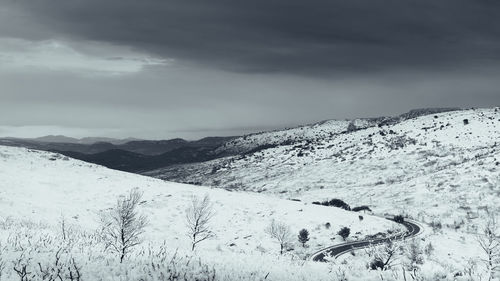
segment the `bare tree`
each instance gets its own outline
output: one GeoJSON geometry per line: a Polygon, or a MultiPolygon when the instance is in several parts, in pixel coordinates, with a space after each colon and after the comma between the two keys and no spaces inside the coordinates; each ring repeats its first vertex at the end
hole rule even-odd
{"type": "Polygon", "coordinates": [[[292,240],[292,234],[291,230],[289,226],[282,222],[278,222],[273,219],[270,224],[266,229],[265,232],[271,236],[271,238],[275,239],[279,242],[280,246],[280,254],[284,254],[283,253],[284,250],[287,245],[291,244],[292,240]]]}
{"type": "Polygon", "coordinates": [[[188,229],[187,235],[191,240],[192,250],[194,250],[197,244],[205,240],[215,237],[214,233],[210,227],[210,222],[214,215],[215,215],[212,204],[208,195],[205,195],[201,200],[197,197],[193,196],[189,206],[186,211],[186,222],[188,229]]]}
{"type": "Polygon", "coordinates": [[[499,227],[497,223],[497,219],[495,215],[487,210],[488,217],[482,232],[477,235],[477,240],[479,244],[485,255],[482,261],[486,266],[487,270],[488,281],[493,280],[494,276],[500,269],[500,234],[499,227]]]}
{"type": "Polygon", "coordinates": [[[138,212],[138,207],[141,201],[142,194],[138,189],[133,189],[125,196],[119,197],[114,207],[102,217],[103,225],[103,236],[105,243],[107,249],[117,253],[120,257],[120,262],[122,262],[126,255],[130,252],[132,248],[140,244],[143,241],[141,237],[145,230],[147,223],[147,218],[138,212]]]}
{"type": "Polygon", "coordinates": [[[370,264],[370,268],[375,270],[376,269],[386,270],[394,266],[399,257],[399,253],[401,252],[401,246],[395,241],[390,240],[382,246],[371,245],[366,251],[369,256],[374,258],[370,264]]]}

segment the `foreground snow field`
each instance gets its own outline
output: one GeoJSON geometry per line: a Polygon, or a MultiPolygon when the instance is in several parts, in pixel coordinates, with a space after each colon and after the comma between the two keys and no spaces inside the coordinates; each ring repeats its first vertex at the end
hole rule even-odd
{"type": "MultiPolygon", "coordinates": [[[[211,226],[217,237],[199,244],[199,251],[206,257],[231,257],[234,266],[238,266],[235,260],[242,259],[257,260],[256,265],[262,260],[277,260],[279,245],[265,233],[265,229],[273,218],[290,226],[295,237],[302,228],[308,229],[312,235],[307,248],[303,250],[297,241],[293,246],[295,259],[304,258],[308,252],[342,241],[335,233],[343,226],[350,227],[352,232],[351,239],[360,239],[367,235],[399,229],[398,225],[382,218],[366,215],[362,221],[358,218],[358,214],[337,208],[331,208],[244,192],[231,192],[226,190],[180,184],[117,171],[75,160],[56,154],[19,148],[0,146],[0,221],[3,229],[0,233],[1,245],[10,245],[12,237],[19,237],[20,241],[27,232],[32,240],[40,241],[43,237],[58,236],[59,223],[63,217],[69,227],[83,237],[87,237],[99,227],[99,214],[113,205],[119,196],[134,188],[139,188],[144,194],[141,209],[150,221],[145,234],[145,245],[150,243],[156,251],[162,243],[166,244],[171,255],[176,249],[181,253],[189,253],[189,240],[186,235],[185,212],[193,196],[210,196],[216,213],[211,226]],[[330,228],[325,227],[326,222],[331,224],[330,228]]],[[[23,247],[18,248],[14,247],[10,256],[21,256],[23,247]]],[[[54,239],[50,239],[44,246],[48,248],[54,239]]],[[[229,267],[231,263],[223,265],[229,267]]]]}
{"type": "Polygon", "coordinates": [[[213,202],[216,214],[213,220],[213,228],[217,238],[201,244],[203,248],[214,249],[218,247],[234,251],[260,251],[271,252],[278,249],[273,240],[267,237],[264,230],[272,219],[282,221],[291,226],[294,234],[303,228],[309,229],[311,236],[310,244],[312,248],[330,245],[335,232],[347,225],[358,238],[396,228],[396,224],[384,219],[367,215],[362,222],[358,219],[358,214],[337,208],[329,208],[245,192],[230,192],[225,190],[167,182],[142,176],[116,171],[46,152],[28,150],[20,148],[0,147],[0,216],[5,217],[12,216],[47,223],[55,222],[62,214],[71,222],[83,227],[97,228],[98,213],[112,206],[118,197],[134,187],[144,192],[142,209],[151,221],[146,235],[152,240],[161,241],[165,240],[174,241],[180,248],[187,247],[190,239],[185,238],[185,210],[189,205],[192,195],[201,197],[208,194],[213,202]],[[328,221],[331,225],[330,230],[323,227],[328,221]]]}

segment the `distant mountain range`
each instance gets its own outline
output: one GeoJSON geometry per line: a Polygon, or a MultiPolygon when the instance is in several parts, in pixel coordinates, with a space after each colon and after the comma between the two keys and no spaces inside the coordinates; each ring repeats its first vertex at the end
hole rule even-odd
{"type": "Polygon", "coordinates": [[[69,151],[58,151],[60,153],[73,158],[105,166],[113,169],[137,173],[149,171],[157,168],[170,166],[176,164],[198,163],[217,158],[219,155],[215,153],[215,147],[209,146],[194,146],[186,145],[158,155],[149,155],[141,154],[119,149],[113,149],[98,153],[92,154],[87,154],[69,151]]]}
{"type": "Polygon", "coordinates": [[[90,138],[76,139],[63,136],[48,136],[44,137],[30,139],[12,138],[0,138],[0,145],[15,146],[23,147],[48,151],[65,152],[72,152],[84,154],[97,154],[112,150],[119,150],[146,155],[159,155],[183,147],[202,148],[207,147],[212,148],[220,145],[228,140],[235,138],[233,137],[209,137],[194,141],[188,141],[180,138],[168,140],[120,140],[108,138],[90,138]]]}
{"type": "MultiPolygon", "coordinates": [[[[189,168],[175,166],[194,164],[229,157],[245,157],[260,151],[282,146],[287,146],[307,142],[330,139],[347,132],[361,130],[372,127],[389,126],[397,124],[404,121],[422,116],[457,110],[457,108],[432,108],[413,110],[407,113],[392,117],[365,118],[352,120],[328,120],[309,125],[288,129],[252,134],[239,137],[209,137],[194,141],[189,141],[179,138],[167,140],[147,140],[100,138],[85,138],[79,139],[58,135],[30,139],[8,138],[0,138],[0,145],[15,146],[55,152],[77,159],[105,166],[109,168],[130,172],[147,174],[176,181],[181,181],[191,173],[189,168]],[[174,169],[161,170],[168,167],[174,169]]],[[[206,167],[202,165],[195,168],[206,167]]]]}
{"type": "Polygon", "coordinates": [[[91,137],[79,138],[81,139],[69,137],[62,135],[48,135],[43,137],[33,138],[14,138],[8,137],[3,139],[15,140],[36,142],[55,143],[59,143],[82,144],[88,144],[86,145],[94,144],[100,142],[104,142],[113,144],[117,145],[124,144],[131,141],[141,140],[134,138],[118,139],[105,137],[91,137]]]}

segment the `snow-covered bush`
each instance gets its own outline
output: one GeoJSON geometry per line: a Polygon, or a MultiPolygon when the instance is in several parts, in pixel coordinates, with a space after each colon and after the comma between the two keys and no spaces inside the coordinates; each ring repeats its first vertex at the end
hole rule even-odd
{"type": "Polygon", "coordinates": [[[333,261],[329,264],[304,261],[291,252],[281,255],[270,253],[239,253],[226,250],[212,251],[183,252],[172,247],[172,243],[166,241],[162,243],[146,242],[132,249],[133,253],[120,263],[120,257],[105,250],[105,242],[99,232],[89,232],[73,224],[71,234],[67,239],[63,239],[58,225],[50,226],[45,224],[10,219],[8,225],[4,224],[0,232],[0,267],[4,264],[0,280],[17,280],[110,281],[151,281],[176,280],[189,281],[193,280],[208,281],[252,281],[256,280],[291,281],[313,280],[320,281],[332,280],[355,281],[378,281],[382,280],[397,281],[404,280],[403,276],[412,281],[412,275],[419,277],[415,280],[430,281],[443,280],[476,281],[477,276],[484,276],[484,269],[477,263],[460,270],[425,259],[418,265],[418,269],[413,271],[402,267],[408,261],[404,251],[406,243],[396,242],[391,245],[383,245],[364,251],[372,256],[364,256],[362,251],[358,251],[355,256],[345,256],[345,260],[341,262],[333,261]],[[383,270],[369,270],[365,262],[377,258],[381,259],[383,270]]]}

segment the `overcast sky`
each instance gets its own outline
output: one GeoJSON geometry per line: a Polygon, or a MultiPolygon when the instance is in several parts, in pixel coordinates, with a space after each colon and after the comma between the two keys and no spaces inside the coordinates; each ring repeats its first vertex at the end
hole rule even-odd
{"type": "Polygon", "coordinates": [[[500,0],[490,0],[267,0],[0,0],[0,136],[32,137],[53,134],[63,134],[74,137],[95,136],[151,138],[155,139],[181,137],[192,139],[205,136],[232,135],[324,120],[391,115],[422,107],[490,107],[500,105],[500,0]]]}

